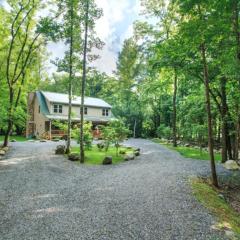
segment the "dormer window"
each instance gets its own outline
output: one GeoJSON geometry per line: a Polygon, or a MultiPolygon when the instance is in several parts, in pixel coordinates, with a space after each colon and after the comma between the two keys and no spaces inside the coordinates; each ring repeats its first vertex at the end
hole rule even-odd
{"type": "Polygon", "coordinates": [[[63,111],[63,106],[58,104],[54,104],[53,107],[54,113],[62,113],[63,111]]]}
{"type": "Polygon", "coordinates": [[[105,116],[109,116],[109,110],[107,109],[102,109],[102,115],[105,116]]]}
{"type": "MultiPolygon", "coordinates": [[[[87,115],[88,113],[88,108],[86,107],[84,107],[84,115],[87,115]]],[[[80,108],[80,114],[82,114],[82,108],[80,108]]]]}

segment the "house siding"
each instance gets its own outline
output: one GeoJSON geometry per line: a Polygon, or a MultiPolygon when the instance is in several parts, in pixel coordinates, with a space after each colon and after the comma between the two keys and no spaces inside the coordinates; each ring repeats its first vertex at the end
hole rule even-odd
{"type": "MultiPolygon", "coordinates": [[[[85,106],[88,108],[88,112],[87,116],[101,117],[105,117],[103,116],[102,115],[102,109],[104,108],[96,107],[90,107],[85,106]]],[[[72,106],[72,111],[74,115],[74,117],[80,118],[80,106],[72,106]]],[[[55,115],[60,115],[60,113],[54,113],[53,109],[53,105],[58,103],[48,103],[50,114],[55,115]]],[[[63,111],[61,115],[66,116],[68,116],[68,105],[59,104],[63,106],[63,111]]],[[[107,117],[111,117],[111,109],[107,109],[109,110],[109,116],[107,117]]]]}
{"type": "Polygon", "coordinates": [[[40,112],[39,114],[39,103],[37,98],[35,96],[34,109],[34,114],[35,130],[35,134],[38,138],[39,137],[45,133],[45,121],[50,121],[40,112]]]}

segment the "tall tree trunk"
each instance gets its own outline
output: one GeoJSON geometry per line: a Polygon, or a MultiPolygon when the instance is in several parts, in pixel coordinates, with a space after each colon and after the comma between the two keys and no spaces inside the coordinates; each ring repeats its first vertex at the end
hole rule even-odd
{"type": "Polygon", "coordinates": [[[233,159],[232,148],[231,138],[228,127],[227,130],[227,145],[228,159],[232,160],[233,159]]]}
{"type": "MultiPolygon", "coordinates": [[[[240,92],[240,35],[239,16],[239,2],[238,0],[234,0],[233,5],[233,26],[235,34],[236,40],[236,50],[237,68],[237,72],[238,88],[238,92],[240,92]]],[[[237,96],[236,106],[237,118],[235,123],[235,127],[236,131],[235,136],[234,156],[234,160],[238,160],[239,145],[240,139],[240,109],[239,102],[240,96],[237,96]]]]}
{"type": "Polygon", "coordinates": [[[177,117],[177,108],[176,104],[177,92],[177,83],[178,85],[177,71],[175,67],[174,70],[174,85],[173,102],[173,130],[172,128],[173,132],[173,146],[176,147],[177,147],[177,129],[176,125],[177,117]]]}
{"type": "Polygon", "coordinates": [[[134,122],[134,126],[133,137],[136,138],[136,130],[137,122],[135,118],[134,122]]]}
{"type": "Polygon", "coordinates": [[[13,110],[14,92],[12,88],[13,87],[9,87],[9,101],[8,116],[8,120],[7,122],[8,126],[5,134],[3,146],[6,147],[8,146],[9,142],[9,137],[13,127],[13,110]]]}
{"type": "Polygon", "coordinates": [[[70,19],[71,17],[70,35],[70,44],[69,61],[69,86],[68,91],[69,99],[68,116],[68,128],[67,141],[66,154],[68,154],[70,153],[71,143],[71,129],[72,121],[71,117],[72,109],[72,87],[73,69],[73,3],[71,0],[70,19]]]}
{"type": "Polygon", "coordinates": [[[222,130],[222,163],[225,163],[227,160],[227,130],[228,126],[227,121],[227,106],[226,89],[226,78],[224,77],[222,78],[221,79],[221,87],[222,103],[221,112],[222,130]]]}
{"type": "Polygon", "coordinates": [[[89,0],[86,0],[85,19],[85,28],[84,45],[83,64],[82,86],[81,93],[81,117],[80,136],[80,162],[83,163],[84,163],[85,159],[84,148],[84,110],[84,100],[85,92],[86,74],[87,55],[88,33],[88,29],[89,11],[89,0]]]}
{"type": "Polygon", "coordinates": [[[218,187],[218,182],[216,170],[214,155],[213,142],[212,122],[211,109],[210,93],[209,88],[209,76],[207,62],[206,58],[206,54],[205,43],[201,44],[201,50],[203,66],[204,77],[205,87],[206,103],[206,107],[208,119],[208,139],[209,151],[211,163],[212,181],[213,185],[216,187],[218,187]]]}

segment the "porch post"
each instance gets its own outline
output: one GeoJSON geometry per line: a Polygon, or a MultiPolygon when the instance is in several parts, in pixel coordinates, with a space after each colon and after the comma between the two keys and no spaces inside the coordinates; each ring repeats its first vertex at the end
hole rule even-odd
{"type": "Polygon", "coordinates": [[[50,141],[52,138],[52,123],[50,119],[49,130],[50,133],[49,134],[50,141]]]}

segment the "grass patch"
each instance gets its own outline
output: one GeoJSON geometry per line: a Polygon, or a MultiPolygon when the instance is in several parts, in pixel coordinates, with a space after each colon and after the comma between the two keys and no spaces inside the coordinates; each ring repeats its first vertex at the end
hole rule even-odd
{"type": "MultiPolygon", "coordinates": [[[[174,147],[170,144],[162,141],[161,139],[153,139],[154,142],[165,146],[172,150],[174,150],[180,153],[183,157],[188,158],[196,159],[201,160],[210,160],[210,156],[208,152],[206,151],[200,151],[200,149],[196,149],[191,147],[186,147],[182,146],[174,147]]],[[[220,162],[221,160],[221,154],[217,153],[215,153],[215,160],[220,162]]]]}
{"type": "Polygon", "coordinates": [[[199,201],[217,217],[218,221],[217,228],[223,230],[228,230],[232,231],[237,235],[237,239],[240,239],[240,217],[238,213],[223,199],[219,196],[220,191],[216,189],[213,188],[208,182],[203,180],[204,179],[193,179],[192,181],[191,179],[191,184],[193,191],[194,194],[198,201],[199,201]]]}
{"type": "MultiPolygon", "coordinates": [[[[124,156],[120,154],[117,157],[116,154],[116,148],[114,147],[109,147],[108,153],[103,150],[99,151],[98,147],[95,145],[94,145],[91,150],[85,150],[85,162],[86,164],[97,165],[102,165],[103,159],[107,156],[112,156],[113,160],[113,164],[116,164],[124,161],[124,156]]],[[[133,153],[134,151],[135,150],[124,147],[119,148],[119,151],[122,150],[126,151],[127,155],[129,153],[133,153]]],[[[80,152],[79,147],[73,147],[71,152],[74,153],[78,153],[80,152]]]]}
{"type": "MultiPolygon", "coordinates": [[[[10,141],[14,139],[15,140],[18,142],[22,142],[27,141],[26,137],[22,136],[10,136],[9,141],[10,139],[10,141]]],[[[3,142],[4,140],[4,136],[2,135],[0,135],[0,142],[3,142]]]]}

